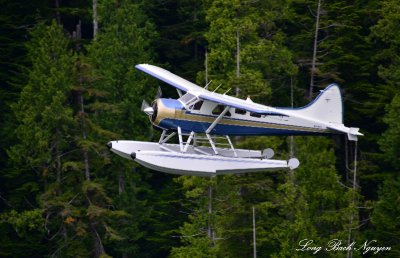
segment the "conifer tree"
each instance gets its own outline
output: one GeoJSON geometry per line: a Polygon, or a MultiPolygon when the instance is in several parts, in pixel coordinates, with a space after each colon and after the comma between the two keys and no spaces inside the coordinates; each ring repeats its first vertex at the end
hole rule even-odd
{"type": "MultiPolygon", "coordinates": [[[[73,66],[74,58],[72,52],[67,49],[69,43],[60,27],[54,21],[50,27],[42,23],[38,24],[32,32],[32,39],[28,46],[28,57],[33,66],[29,71],[27,85],[23,87],[19,100],[13,107],[19,125],[16,132],[19,142],[10,149],[8,154],[13,162],[20,165],[20,169],[16,171],[15,177],[22,176],[29,179],[19,188],[26,189],[24,194],[28,194],[26,190],[34,191],[33,201],[39,214],[44,213],[46,208],[36,203],[39,193],[43,191],[51,192],[53,196],[59,198],[63,192],[62,183],[64,175],[63,166],[65,159],[64,155],[68,152],[70,143],[72,141],[71,128],[73,124],[72,111],[68,104],[69,98],[69,90],[73,82],[73,66]]],[[[39,229],[48,225],[40,225],[39,229]]]]}
{"type": "Polygon", "coordinates": [[[398,159],[400,147],[399,123],[398,116],[400,109],[400,99],[398,94],[399,84],[399,59],[397,54],[400,44],[399,38],[395,31],[398,25],[400,19],[399,12],[399,7],[396,1],[391,0],[381,1],[379,11],[381,17],[376,24],[371,29],[371,37],[383,49],[376,54],[376,58],[379,63],[378,75],[384,81],[368,91],[372,99],[369,105],[372,109],[373,115],[382,114],[382,110],[385,108],[386,113],[381,120],[377,118],[377,124],[385,123],[387,127],[382,135],[377,135],[378,141],[383,154],[376,155],[379,159],[377,163],[379,168],[374,179],[379,178],[379,182],[383,181],[379,188],[378,199],[375,204],[371,217],[372,227],[367,231],[366,235],[374,238],[388,246],[392,246],[391,254],[395,256],[399,254],[399,248],[398,241],[394,240],[399,238],[399,223],[397,223],[399,214],[399,179],[398,172],[400,168],[398,159]]]}
{"type": "MultiPolygon", "coordinates": [[[[114,136],[96,138],[105,144],[109,141],[121,139],[150,140],[152,131],[146,115],[139,110],[143,99],[150,100],[157,88],[148,83],[148,77],[135,70],[135,65],[141,63],[150,63],[153,57],[152,46],[152,41],[155,37],[154,27],[143,11],[144,3],[124,0],[118,2],[107,0],[97,3],[98,10],[99,26],[96,37],[88,48],[88,56],[99,78],[94,84],[96,90],[105,93],[100,97],[96,98],[107,104],[100,107],[93,116],[93,121],[101,127],[113,132],[114,136]]],[[[139,246],[139,242],[145,243],[144,238],[150,210],[145,199],[139,196],[152,194],[146,182],[149,176],[148,170],[136,166],[131,162],[123,159],[116,155],[110,154],[110,164],[98,174],[107,184],[107,192],[114,192],[113,197],[117,209],[123,209],[129,216],[122,225],[115,220],[114,226],[121,234],[121,240],[116,242],[110,241],[112,253],[118,253],[125,257],[143,255],[144,250],[139,246]]]]}
{"type": "Polygon", "coordinates": [[[395,95],[391,104],[387,106],[387,113],[384,118],[384,122],[389,126],[379,142],[382,150],[383,150],[385,159],[389,166],[386,167],[384,172],[385,176],[385,180],[380,187],[379,194],[379,199],[376,201],[374,209],[371,216],[372,228],[368,230],[366,235],[377,239],[379,242],[391,247],[390,253],[395,256],[400,254],[399,250],[400,246],[398,241],[399,237],[399,232],[400,225],[398,219],[400,212],[399,205],[400,201],[399,197],[400,181],[399,173],[400,165],[398,160],[400,148],[400,124],[398,119],[398,115],[400,111],[400,99],[399,95],[395,95]]]}
{"type": "Polygon", "coordinates": [[[280,214],[284,217],[283,224],[278,225],[272,229],[273,235],[281,246],[276,255],[281,256],[288,256],[291,254],[297,254],[300,258],[304,253],[297,253],[294,248],[298,248],[298,243],[303,239],[313,239],[315,243],[326,243],[332,239],[340,239],[347,242],[347,235],[349,227],[349,219],[352,212],[355,212],[356,207],[353,207],[351,202],[353,194],[343,183],[335,168],[335,157],[333,149],[328,139],[314,138],[296,137],[296,142],[298,157],[301,162],[301,166],[293,172],[292,178],[289,177],[285,183],[279,186],[281,193],[279,202],[275,204],[278,209],[280,214]]]}
{"type": "Polygon", "coordinates": [[[92,254],[97,258],[105,254],[103,239],[121,240],[118,234],[112,227],[111,223],[127,217],[125,212],[109,209],[112,202],[99,179],[91,180],[90,169],[95,172],[101,171],[107,160],[101,155],[106,148],[96,142],[96,137],[113,134],[96,126],[85,112],[85,100],[90,99],[90,94],[99,93],[88,87],[90,75],[90,69],[85,68],[83,58],[78,59],[76,54],[70,50],[70,42],[66,37],[62,28],[54,22],[48,26],[43,23],[39,24],[32,33],[32,39],[28,46],[32,68],[30,68],[28,84],[22,90],[19,102],[13,108],[20,124],[17,130],[19,143],[10,149],[9,156],[16,164],[24,164],[18,173],[33,174],[37,179],[35,183],[28,181],[21,189],[35,189],[36,213],[31,214],[42,215],[44,219],[42,225],[38,225],[37,232],[45,231],[52,246],[49,250],[50,255],[60,256],[62,254],[73,256],[84,256],[92,254]],[[96,157],[101,162],[91,162],[90,157],[96,157]]]}
{"type": "MultiPolygon", "coordinates": [[[[209,45],[209,78],[214,81],[209,88],[216,88],[221,82],[223,90],[232,89],[228,94],[242,96],[252,95],[253,99],[264,104],[271,93],[271,85],[280,85],[283,81],[296,72],[296,68],[291,62],[291,54],[282,44],[283,35],[276,26],[282,14],[287,15],[287,5],[276,2],[269,3],[233,1],[206,1],[206,17],[210,27],[206,35],[209,45]]],[[[257,203],[268,194],[263,188],[270,187],[272,183],[266,175],[248,175],[243,177],[231,176],[226,176],[211,180],[189,177],[184,177],[179,180],[183,185],[187,194],[195,194],[197,201],[190,205],[192,211],[188,221],[181,229],[183,246],[172,250],[175,257],[186,252],[206,250],[208,255],[227,256],[248,256],[252,253],[251,242],[251,205],[257,203]],[[262,192],[262,197],[257,197],[262,192]]],[[[283,142],[276,140],[267,140],[263,137],[257,140],[242,139],[241,147],[262,148],[279,146],[283,142]]],[[[199,72],[199,77],[204,78],[204,74],[199,72]]]]}
{"type": "Polygon", "coordinates": [[[230,94],[243,97],[251,96],[260,103],[266,103],[271,93],[271,86],[281,84],[289,76],[296,73],[296,68],[292,63],[291,53],[282,44],[285,36],[278,26],[280,20],[289,15],[288,3],[280,1],[258,2],[228,1],[207,1],[207,12],[206,19],[210,23],[206,38],[209,44],[209,64],[210,78],[213,82],[210,88],[216,88],[220,83],[225,90],[232,88],[230,94]]]}

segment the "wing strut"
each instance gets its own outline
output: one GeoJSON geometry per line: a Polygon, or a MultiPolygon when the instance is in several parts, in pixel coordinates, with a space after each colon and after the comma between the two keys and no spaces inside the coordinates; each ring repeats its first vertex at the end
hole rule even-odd
{"type": "Polygon", "coordinates": [[[205,132],[207,134],[209,134],[220,121],[223,117],[228,111],[230,107],[228,106],[226,106],[224,110],[221,113],[210,126],[205,132]]]}
{"type": "Polygon", "coordinates": [[[215,154],[218,155],[218,152],[212,139],[209,134],[214,128],[221,120],[223,117],[228,111],[230,107],[228,106],[226,106],[219,116],[218,116],[205,132],[206,135],[215,154]]]}

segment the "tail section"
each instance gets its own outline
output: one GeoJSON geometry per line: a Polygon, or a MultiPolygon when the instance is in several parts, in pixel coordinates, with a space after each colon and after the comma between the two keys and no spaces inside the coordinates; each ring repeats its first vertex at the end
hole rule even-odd
{"type": "Polygon", "coordinates": [[[316,98],[316,99],[311,102],[306,106],[297,110],[303,115],[308,116],[314,118],[318,120],[335,124],[343,124],[343,111],[342,98],[339,87],[335,84],[331,84],[323,90],[321,92],[316,98]]]}
{"type": "Polygon", "coordinates": [[[321,92],[316,98],[315,100],[310,103],[306,106],[297,110],[299,114],[316,119],[322,122],[329,123],[329,129],[341,132],[347,134],[349,141],[357,141],[357,136],[361,136],[364,135],[360,133],[358,128],[347,127],[343,125],[343,109],[342,98],[339,86],[335,84],[331,84],[323,90],[321,92]]]}

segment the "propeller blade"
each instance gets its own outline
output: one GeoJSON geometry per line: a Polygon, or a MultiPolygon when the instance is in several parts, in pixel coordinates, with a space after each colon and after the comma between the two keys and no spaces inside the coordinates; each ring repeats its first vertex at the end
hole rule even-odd
{"type": "Polygon", "coordinates": [[[154,109],[144,100],[143,99],[141,107],[141,111],[145,112],[148,115],[153,115],[154,111],[154,109]]]}
{"type": "Polygon", "coordinates": [[[162,97],[162,92],[161,87],[158,87],[156,94],[155,99],[157,99],[162,97]]]}
{"type": "Polygon", "coordinates": [[[151,107],[148,107],[143,110],[147,115],[153,115],[154,111],[155,110],[151,107]]]}
{"type": "Polygon", "coordinates": [[[141,111],[143,111],[147,108],[150,107],[150,106],[146,100],[143,100],[142,103],[141,107],[141,111]]]}

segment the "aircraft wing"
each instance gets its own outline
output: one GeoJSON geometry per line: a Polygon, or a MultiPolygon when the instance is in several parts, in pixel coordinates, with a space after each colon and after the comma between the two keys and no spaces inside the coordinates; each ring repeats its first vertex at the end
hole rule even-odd
{"type": "Polygon", "coordinates": [[[230,96],[209,91],[195,84],[172,73],[162,68],[155,66],[147,64],[138,64],[136,68],[171,85],[175,87],[180,90],[187,92],[201,99],[210,101],[218,103],[224,105],[245,110],[248,111],[261,114],[273,114],[286,115],[284,111],[279,110],[263,105],[255,103],[251,101],[244,100],[230,96]]]}
{"type": "Polygon", "coordinates": [[[178,89],[186,92],[191,91],[195,91],[206,90],[201,87],[193,83],[174,74],[162,68],[153,65],[145,64],[141,64],[134,66],[138,69],[146,73],[167,83],[177,88],[178,89]]]}
{"type": "Polygon", "coordinates": [[[223,94],[216,93],[208,91],[205,91],[196,93],[189,92],[192,94],[199,97],[201,99],[212,101],[224,105],[245,110],[248,111],[261,114],[276,114],[285,115],[284,112],[280,112],[273,108],[263,105],[255,103],[251,101],[244,100],[234,97],[223,94]]]}

